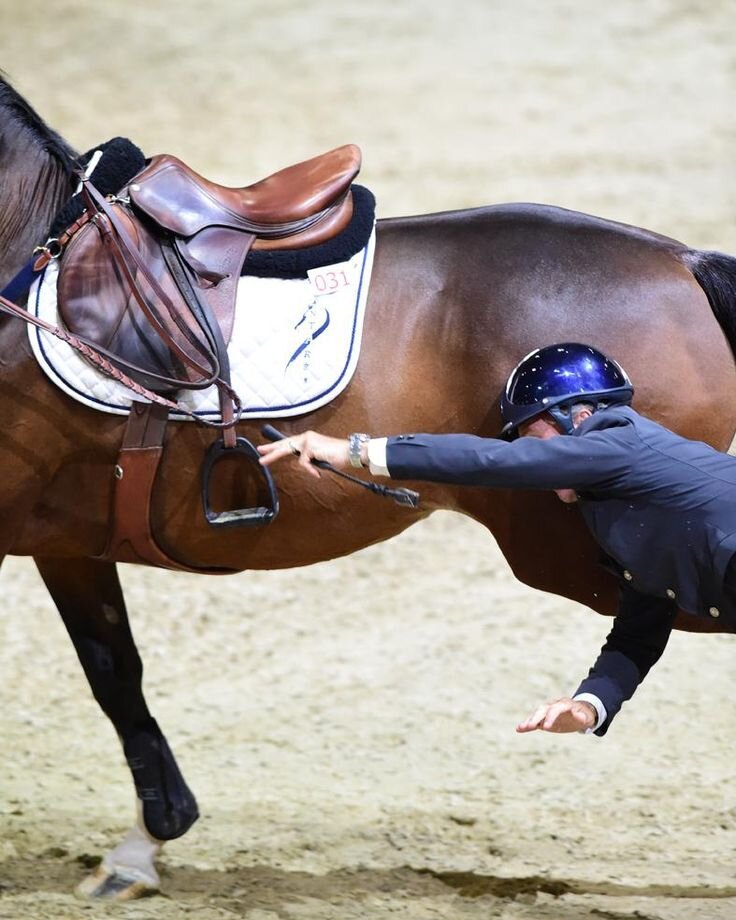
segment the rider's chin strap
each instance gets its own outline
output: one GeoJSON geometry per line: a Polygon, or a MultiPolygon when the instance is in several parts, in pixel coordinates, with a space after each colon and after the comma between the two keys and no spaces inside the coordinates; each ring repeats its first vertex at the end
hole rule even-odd
{"type": "Polygon", "coordinates": [[[574,427],[572,413],[572,406],[556,405],[547,409],[546,412],[552,417],[562,430],[562,434],[570,435],[574,431],[574,427]]]}
{"type": "Polygon", "coordinates": [[[574,406],[579,405],[587,406],[594,413],[601,409],[606,408],[609,404],[608,402],[599,400],[589,401],[582,397],[578,397],[571,403],[565,403],[556,405],[545,410],[557,423],[562,429],[562,433],[568,435],[572,434],[575,429],[573,418],[573,410],[574,406]]]}

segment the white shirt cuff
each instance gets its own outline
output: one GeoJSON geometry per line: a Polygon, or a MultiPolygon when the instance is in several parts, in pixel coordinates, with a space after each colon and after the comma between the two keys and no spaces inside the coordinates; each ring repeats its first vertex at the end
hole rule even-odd
{"type": "Polygon", "coordinates": [[[589,734],[594,732],[607,720],[607,711],[601,700],[593,694],[587,693],[581,693],[572,698],[576,701],[581,701],[590,703],[595,708],[598,717],[596,723],[590,728],[583,730],[583,733],[589,734]]]}
{"type": "Polygon", "coordinates": [[[386,476],[390,476],[387,466],[386,454],[387,450],[387,438],[370,438],[367,448],[370,472],[374,475],[386,476]]]}

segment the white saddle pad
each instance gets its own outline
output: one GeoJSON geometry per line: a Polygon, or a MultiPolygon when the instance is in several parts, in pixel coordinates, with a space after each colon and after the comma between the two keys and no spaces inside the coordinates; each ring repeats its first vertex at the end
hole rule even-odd
{"type": "MultiPolygon", "coordinates": [[[[348,385],[357,364],[375,244],[375,230],[366,248],[346,262],[310,271],[307,279],[284,280],[243,276],[239,282],[232,338],[228,347],[232,386],[243,402],[243,417],[286,417],[308,413],[330,402],[348,385]]],[[[90,407],[114,414],[128,414],[134,395],[120,383],[98,371],[66,343],[30,324],[28,330],[32,350],[46,376],[69,396],[90,407]]],[[[52,324],[59,324],[56,295],[58,267],[52,262],[34,285],[27,305],[30,312],[52,324]]],[[[179,400],[198,415],[219,419],[218,392],[214,386],[202,391],[181,391],[179,400]]],[[[170,417],[185,420],[188,416],[172,411],[170,417]]]]}

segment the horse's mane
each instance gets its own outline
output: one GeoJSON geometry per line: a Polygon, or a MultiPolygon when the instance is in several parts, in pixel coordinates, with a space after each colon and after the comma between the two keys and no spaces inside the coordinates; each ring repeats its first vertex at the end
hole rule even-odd
{"type": "Polygon", "coordinates": [[[2,123],[7,119],[13,124],[29,133],[42,150],[57,160],[66,174],[71,176],[76,164],[77,154],[61,136],[47,125],[28,102],[11,86],[4,73],[0,70],[0,130],[6,126],[2,123]]]}

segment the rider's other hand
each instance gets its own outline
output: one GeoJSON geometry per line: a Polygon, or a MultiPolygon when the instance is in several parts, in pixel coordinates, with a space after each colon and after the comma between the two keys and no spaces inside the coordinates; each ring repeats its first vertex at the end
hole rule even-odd
{"type": "Polygon", "coordinates": [[[516,732],[523,733],[538,730],[559,733],[577,732],[594,727],[598,717],[595,709],[590,702],[582,701],[576,701],[569,698],[563,698],[539,706],[531,717],[517,725],[516,732]]]}

